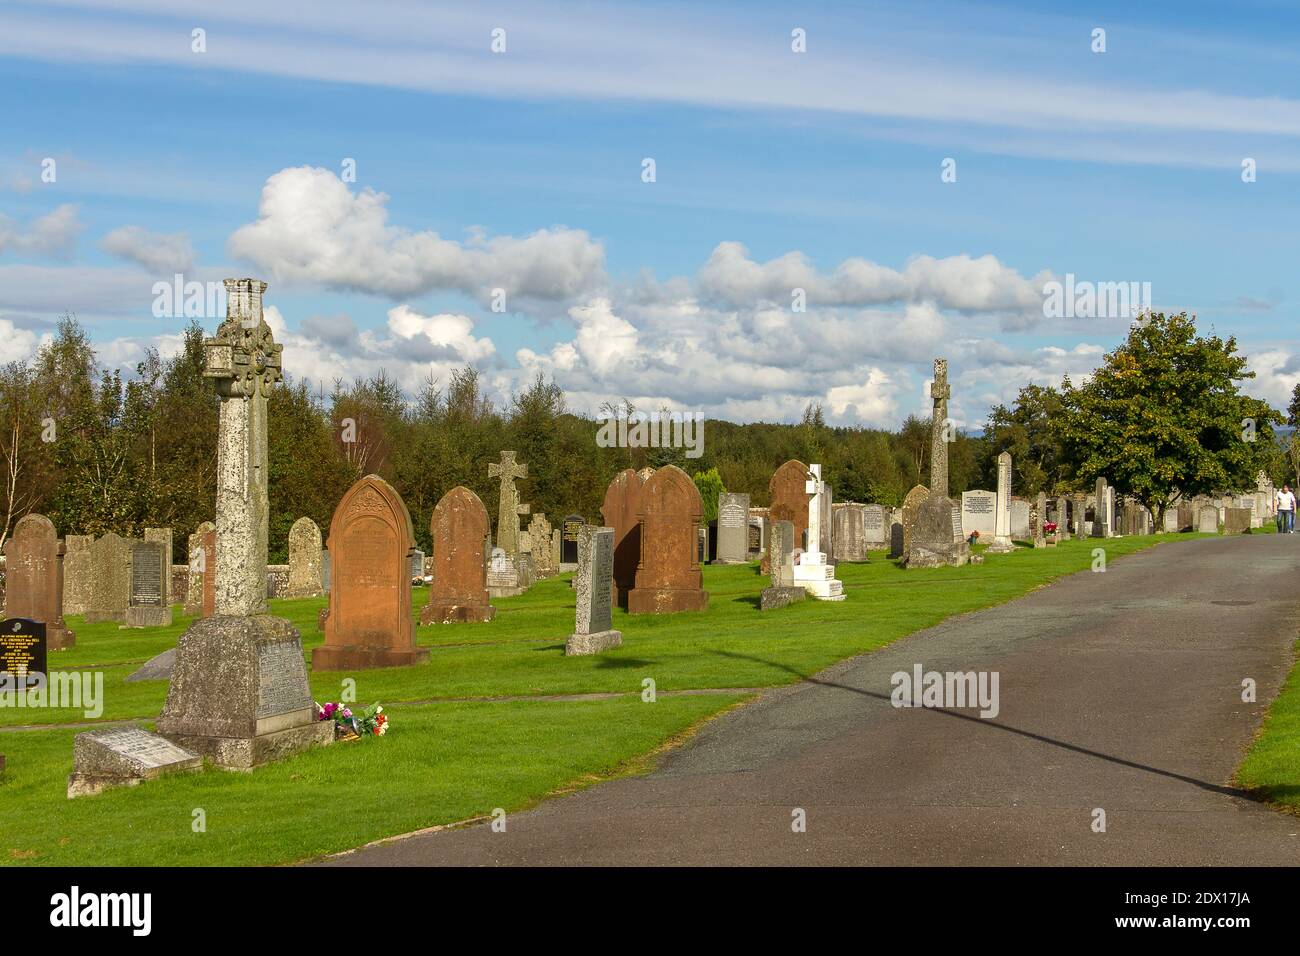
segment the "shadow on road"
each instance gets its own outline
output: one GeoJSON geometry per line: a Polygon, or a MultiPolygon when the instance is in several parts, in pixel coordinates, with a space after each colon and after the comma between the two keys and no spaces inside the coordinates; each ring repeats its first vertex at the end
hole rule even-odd
{"type": "MultiPolygon", "coordinates": [[[[1096,751],[1085,747],[969,714],[945,708],[927,707],[927,711],[958,719],[972,722],[983,727],[1017,735],[1069,751],[1089,756],[1115,764],[1191,784],[1207,791],[1256,802],[1263,802],[1263,797],[1241,789],[1214,783],[1096,751]]],[[[785,664],[735,652],[714,650],[714,654],[767,665],[797,676],[803,683],[845,691],[891,703],[891,698],[887,695],[805,675],[785,664]]]]}

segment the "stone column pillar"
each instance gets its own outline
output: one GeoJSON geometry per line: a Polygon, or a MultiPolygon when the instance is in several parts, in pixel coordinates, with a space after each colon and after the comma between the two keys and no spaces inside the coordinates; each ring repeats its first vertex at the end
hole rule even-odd
{"type": "Polygon", "coordinates": [[[1107,486],[1104,478],[1099,477],[1096,481],[1095,492],[1094,519],[1091,536],[1102,538],[1110,536],[1110,529],[1107,523],[1108,517],[1107,513],[1108,507],[1106,490],[1107,486]]]}
{"type": "Polygon", "coordinates": [[[989,550],[996,553],[1005,553],[1015,549],[1011,538],[1010,515],[1011,473],[1012,459],[1009,453],[1004,451],[998,457],[998,472],[994,540],[989,550]]]}
{"type": "Polygon", "coordinates": [[[948,493],[948,401],[951,395],[951,389],[947,379],[947,359],[934,359],[934,380],[931,386],[932,404],[932,438],[930,491],[946,497],[948,493]]]}
{"type": "Polygon", "coordinates": [[[262,296],[267,283],[253,279],[227,279],[227,316],[214,337],[205,341],[206,367],[203,375],[215,379],[220,398],[216,516],[217,560],[215,594],[215,614],[250,615],[266,612],[266,579],[268,511],[267,424],[267,398],[273,385],[281,379],[281,345],[276,343],[262,316],[262,296]]]}

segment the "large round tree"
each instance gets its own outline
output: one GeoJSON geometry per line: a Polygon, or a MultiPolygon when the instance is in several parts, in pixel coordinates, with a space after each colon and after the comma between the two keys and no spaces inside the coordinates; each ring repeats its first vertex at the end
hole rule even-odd
{"type": "Polygon", "coordinates": [[[1149,509],[1157,528],[1162,528],[1165,510],[1181,496],[1252,489],[1274,441],[1273,425],[1282,423],[1282,416],[1266,402],[1242,394],[1239,383],[1254,377],[1244,356],[1238,354],[1235,338],[1202,337],[1197,334],[1194,317],[1157,313],[1146,316],[1133,326],[1125,342],[1107,356],[1085,385],[1075,388],[1067,378],[1063,386],[1063,433],[1078,476],[1091,480],[1102,477],[1149,509]]]}

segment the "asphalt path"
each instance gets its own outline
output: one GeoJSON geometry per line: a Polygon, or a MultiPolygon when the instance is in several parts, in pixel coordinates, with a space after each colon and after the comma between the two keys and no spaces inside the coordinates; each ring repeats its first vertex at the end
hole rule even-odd
{"type": "Polygon", "coordinates": [[[1300,628],[1300,536],[1256,535],[1180,541],[1115,560],[1106,571],[1075,574],[1013,602],[949,620],[877,651],[846,661],[713,721],[648,775],[612,781],[507,817],[504,833],[479,825],[411,836],[323,861],[328,865],[1300,865],[1300,820],[1251,800],[1231,787],[1231,777],[1286,675],[1300,628]],[[997,673],[999,710],[995,718],[982,718],[977,707],[893,707],[891,675],[918,665],[925,671],[997,673]],[[1242,702],[1242,681],[1256,681],[1257,703],[1242,702]]]}

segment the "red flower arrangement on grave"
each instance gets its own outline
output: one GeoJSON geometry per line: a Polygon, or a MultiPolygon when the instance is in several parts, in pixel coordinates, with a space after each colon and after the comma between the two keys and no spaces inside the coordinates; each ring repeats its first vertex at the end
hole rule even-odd
{"type": "Polygon", "coordinates": [[[362,737],[386,735],[389,724],[388,716],[384,712],[382,705],[375,703],[366,708],[359,714],[354,713],[350,708],[340,703],[328,702],[323,705],[318,705],[318,721],[332,720],[335,724],[336,736],[353,736],[362,737]]]}

